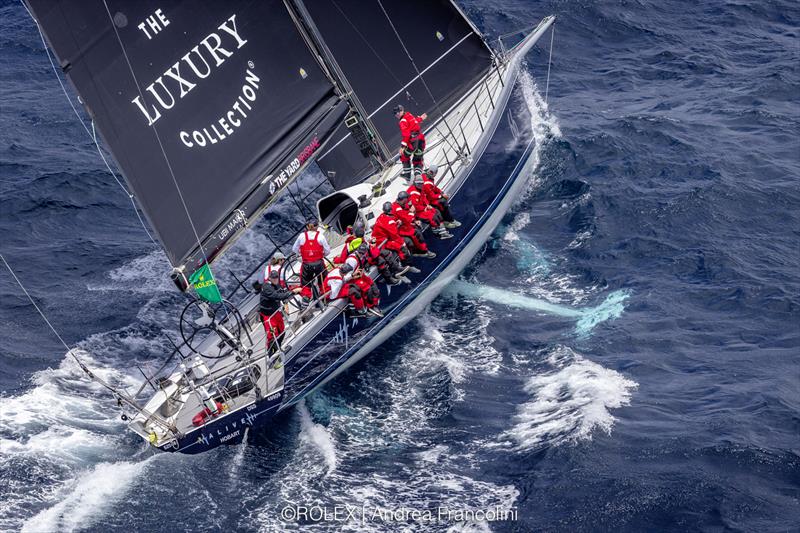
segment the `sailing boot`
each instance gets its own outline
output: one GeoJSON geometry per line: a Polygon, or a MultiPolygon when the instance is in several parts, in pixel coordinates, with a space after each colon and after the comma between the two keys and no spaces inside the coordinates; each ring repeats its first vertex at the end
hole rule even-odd
{"type": "Polygon", "coordinates": [[[384,315],[381,310],[377,307],[372,307],[367,310],[368,313],[372,314],[377,317],[381,318],[385,316],[384,315]]]}
{"type": "Polygon", "coordinates": [[[429,250],[426,251],[412,254],[416,257],[420,257],[428,259],[432,259],[436,257],[437,255],[436,253],[429,250]]]}
{"type": "Polygon", "coordinates": [[[432,232],[435,236],[441,240],[451,239],[454,236],[448,232],[446,228],[441,226],[436,228],[432,228],[432,232]]]}

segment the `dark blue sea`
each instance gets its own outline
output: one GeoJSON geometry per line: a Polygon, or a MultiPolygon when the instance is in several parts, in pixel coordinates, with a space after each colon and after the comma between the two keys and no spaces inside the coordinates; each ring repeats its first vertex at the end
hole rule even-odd
{"type": "MultiPolygon", "coordinates": [[[[551,79],[546,89],[549,33],[530,56],[512,105],[527,107],[536,141],[526,192],[455,286],[373,354],[242,445],[223,447],[197,457],[155,453],[126,429],[113,398],[85,379],[5,269],[0,272],[0,531],[285,531],[299,526],[280,517],[285,507],[367,508],[368,519],[306,523],[319,531],[799,531],[800,510],[800,4],[792,1],[583,1],[463,0],[458,2],[490,39],[556,14],[551,79]],[[506,521],[472,518],[422,522],[373,518],[373,510],[511,511],[506,521]]],[[[105,379],[135,388],[168,350],[185,299],[170,285],[168,259],[150,240],[59,86],[34,23],[19,2],[3,2],[0,6],[0,250],[60,335],[105,379]]],[[[301,221],[291,200],[273,208],[216,267],[222,288],[268,253],[267,230],[285,236],[301,221]]],[[[301,187],[321,179],[316,170],[301,178],[301,187]]]]}

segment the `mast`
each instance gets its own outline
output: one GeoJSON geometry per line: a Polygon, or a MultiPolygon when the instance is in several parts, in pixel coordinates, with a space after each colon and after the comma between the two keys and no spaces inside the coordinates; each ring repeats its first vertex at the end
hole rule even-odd
{"type": "MultiPolygon", "coordinates": [[[[288,0],[294,4],[326,59],[335,71],[344,91],[354,95],[354,106],[368,122],[369,130],[373,131],[386,159],[393,158],[395,148],[400,143],[400,134],[396,119],[391,112],[392,106],[399,103],[414,114],[428,113],[427,125],[437,123],[446,109],[460,98],[490,70],[495,56],[477,29],[451,0],[405,0],[401,3],[378,0],[288,0]]],[[[328,176],[334,188],[341,189],[359,183],[374,172],[374,168],[360,151],[360,139],[343,124],[335,133],[330,145],[317,157],[317,164],[328,176]]]]}
{"type": "Polygon", "coordinates": [[[365,157],[375,157],[380,168],[384,167],[393,156],[381,136],[372,133],[377,131],[371,120],[368,113],[324,39],[305,5],[304,0],[284,0],[290,12],[295,12],[297,16],[296,21],[302,33],[308,36],[310,46],[317,50],[324,63],[331,71],[344,96],[351,103],[351,112],[346,120],[345,125],[350,131],[359,146],[360,150],[365,157]]]}

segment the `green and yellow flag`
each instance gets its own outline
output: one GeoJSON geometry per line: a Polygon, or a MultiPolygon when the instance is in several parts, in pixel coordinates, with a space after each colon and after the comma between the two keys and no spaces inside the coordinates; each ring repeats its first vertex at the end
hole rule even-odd
{"type": "Polygon", "coordinates": [[[211,272],[209,265],[205,264],[190,276],[189,281],[193,286],[199,298],[209,303],[220,303],[222,298],[216,282],[211,272]]]}

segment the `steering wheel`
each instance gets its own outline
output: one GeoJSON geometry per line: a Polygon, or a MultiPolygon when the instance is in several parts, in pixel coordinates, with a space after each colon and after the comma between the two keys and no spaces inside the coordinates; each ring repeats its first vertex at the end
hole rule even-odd
{"type": "Polygon", "coordinates": [[[205,331],[216,331],[218,323],[223,321],[227,318],[233,317],[232,321],[228,319],[225,327],[235,339],[241,339],[242,325],[241,316],[237,309],[228,300],[224,300],[214,308],[200,300],[196,299],[188,303],[181,312],[179,324],[181,335],[185,345],[193,352],[206,358],[217,359],[225,357],[221,355],[217,356],[207,355],[197,350],[195,343],[199,346],[198,335],[205,331]],[[221,316],[222,320],[216,321],[216,316],[221,316]]]}

